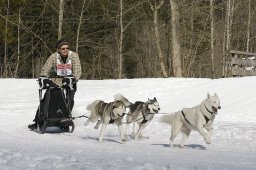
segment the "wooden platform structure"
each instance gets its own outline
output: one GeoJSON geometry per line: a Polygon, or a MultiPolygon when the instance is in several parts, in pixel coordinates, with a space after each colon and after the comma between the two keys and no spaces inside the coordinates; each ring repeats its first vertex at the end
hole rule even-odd
{"type": "Polygon", "coordinates": [[[229,62],[228,63],[228,72],[231,74],[229,75],[235,77],[252,76],[256,76],[256,53],[240,51],[235,50],[231,50],[230,53],[231,57],[229,62]]]}

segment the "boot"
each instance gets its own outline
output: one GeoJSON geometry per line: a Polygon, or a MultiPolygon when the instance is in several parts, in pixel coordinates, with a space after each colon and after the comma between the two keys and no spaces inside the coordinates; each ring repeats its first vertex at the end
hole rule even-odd
{"type": "Polygon", "coordinates": [[[30,130],[35,130],[37,127],[37,123],[36,122],[32,124],[29,124],[28,127],[30,130]]]}

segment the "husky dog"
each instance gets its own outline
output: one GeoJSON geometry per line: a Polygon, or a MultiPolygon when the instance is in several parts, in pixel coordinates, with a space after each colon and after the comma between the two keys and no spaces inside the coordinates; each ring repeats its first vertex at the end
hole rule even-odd
{"type": "Polygon", "coordinates": [[[153,118],[155,114],[157,114],[160,109],[159,104],[156,98],[152,99],[148,99],[148,100],[149,101],[145,102],[138,101],[131,105],[128,113],[126,119],[127,123],[126,128],[126,135],[128,134],[129,126],[129,124],[133,122],[133,131],[132,136],[134,136],[135,140],[138,140],[141,135],[142,130],[150,123],[153,118]],[[135,122],[139,125],[139,128],[136,133],[135,131],[135,122]]]}
{"type": "Polygon", "coordinates": [[[216,93],[212,96],[208,93],[206,99],[201,102],[201,104],[191,108],[185,108],[182,110],[170,115],[165,115],[161,117],[159,121],[165,123],[171,124],[171,129],[170,146],[172,146],[175,138],[181,131],[183,136],[180,145],[183,148],[190,134],[191,130],[195,130],[199,132],[204,138],[206,144],[210,144],[211,142],[211,137],[213,132],[213,128],[212,125],[218,110],[219,109],[221,109],[220,102],[220,101],[216,93]]]}
{"type": "Polygon", "coordinates": [[[125,115],[125,109],[131,104],[125,97],[120,94],[118,94],[114,96],[114,97],[119,100],[112,101],[114,102],[107,103],[101,100],[97,100],[92,103],[88,105],[86,109],[91,112],[91,114],[87,121],[84,124],[86,127],[90,122],[95,123],[97,120],[97,123],[94,128],[97,129],[102,123],[100,134],[99,141],[102,142],[105,129],[108,124],[115,124],[118,126],[119,134],[120,132],[121,143],[124,143],[125,141],[122,123],[123,116],[125,115]]]}

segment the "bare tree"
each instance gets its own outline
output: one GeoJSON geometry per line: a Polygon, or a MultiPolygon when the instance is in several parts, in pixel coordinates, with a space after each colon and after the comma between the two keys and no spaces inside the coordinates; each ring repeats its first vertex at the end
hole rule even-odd
{"type": "Polygon", "coordinates": [[[248,0],[248,15],[247,28],[247,32],[246,47],[246,51],[249,52],[250,38],[250,34],[251,20],[251,0],[248,0]]]}
{"type": "MultiPolygon", "coordinates": [[[[190,10],[189,17],[188,17],[190,22],[188,22],[189,24],[188,29],[189,27],[189,32],[185,38],[183,39],[188,39],[188,44],[189,44],[186,50],[188,52],[185,52],[181,55],[183,55],[182,61],[183,69],[183,74],[186,76],[188,76],[188,67],[187,67],[189,59],[190,58],[193,56],[193,52],[194,48],[193,48],[195,41],[195,35],[194,37],[195,27],[194,21],[195,15],[196,5],[195,1],[191,1],[191,4],[189,4],[190,8],[190,10]]],[[[185,51],[185,49],[182,50],[185,51]]]]}
{"type": "Polygon", "coordinates": [[[227,7],[225,21],[225,29],[224,34],[225,40],[223,44],[223,76],[227,77],[226,76],[226,61],[229,54],[231,41],[231,30],[233,19],[234,4],[234,0],[227,0],[227,7]]]}
{"type": "Polygon", "coordinates": [[[202,46],[202,42],[205,37],[206,28],[207,24],[209,21],[209,17],[208,15],[206,19],[205,19],[201,35],[198,36],[198,39],[195,46],[191,61],[189,62],[187,70],[187,77],[191,76],[190,73],[191,75],[191,70],[197,56],[198,50],[200,46],[201,44],[202,46]]]}
{"type": "Polygon", "coordinates": [[[64,0],[60,0],[59,5],[59,17],[58,32],[58,40],[62,38],[62,31],[63,19],[64,5],[64,0]]]}
{"type": "Polygon", "coordinates": [[[149,0],[148,2],[150,5],[152,12],[153,10],[153,14],[154,18],[153,16],[154,29],[156,41],[155,40],[158,52],[158,54],[161,70],[164,78],[167,78],[168,76],[168,72],[166,70],[164,59],[163,53],[161,48],[160,41],[158,26],[158,12],[159,10],[162,6],[164,2],[164,0],[161,0],[159,4],[157,6],[156,2],[153,6],[149,0]]]}
{"type": "Polygon", "coordinates": [[[119,37],[118,50],[119,61],[118,70],[118,77],[119,79],[123,78],[123,61],[124,63],[123,54],[123,50],[124,38],[124,34],[129,25],[131,24],[135,17],[135,15],[125,26],[123,21],[124,19],[124,14],[129,12],[133,10],[138,6],[143,3],[145,2],[143,1],[141,1],[135,4],[134,4],[129,8],[124,10],[124,7],[123,0],[119,0],[119,6],[120,10],[119,15],[120,33],[119,37]]]}
{"type": "Polygon", "coordinates": [[[84,7],[85,9],[85,4],[86,0],[83,0],[83,4],[81,10],[80,17],[79,18],[79,22],[77,30],[76,45],[76,52],[78,52],[79,42],[80,33],[82,21],[83,15],[85,10],[84,7]]]}
{"type": "Polygon", "coordinates": [[[14,74],[14,77],[17,78],[17,74],[19,66],[20,58],[20,31],[21,17],[21,7],[19,8],[18,23],[18,30],[17,41],[18,45],[17,52],[17,57],[16,66],[14,74]]]}
{"type": "Polygon", "coordinates": [[[210,38],[211,50],[211,62],[212,62],[211,66],[211,70],[212,78],[216,77],[215,76],[214,73],[215,75],[215,64],[214,59],[215,61],[214,52],[214,16],[213,12],[214,8],[213,2],[214,4],[214,0],[210,0],[210,14],[211,30],[210,38]]]}
{"type": "Polygon", "coordinates": [[[182,77],[182,69],[181,62],[180,45],[179,29],[179,19],[180,15],[179,14],[178,5],[176,0],[170,0],[171,10],[171,14],[172,32],[172,52],[173,50],[172,62],[173,72],[175,77],[182,77]]]}
{"type": "Polygon", "coordinates": [[[5,28],[5,33],[4,48],[4,66],[3,77],[6,78],[7,78],[8,74],[7,63],[7,44],[8,28],[8,20],[9,16],[8,18],[9,12],[9,0],[7,2],[6,13],[5,28]]]}
{"type": "Polygon", "coordinates": [[[123,66],[123,41],[124,33],[123,18],[123,0],[120,0],[120,33],[119,48],[119,72],[118,76],[120,80],[122,78],[123,66]]]}

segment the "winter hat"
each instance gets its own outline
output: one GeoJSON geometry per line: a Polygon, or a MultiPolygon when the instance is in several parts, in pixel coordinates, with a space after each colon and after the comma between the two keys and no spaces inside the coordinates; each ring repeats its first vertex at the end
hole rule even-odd
{"type": "Polygon", "coordinates": [[[61,47],[61,46],[66,45],[70,45],[66,40],[62,39],[61,38],[58,42],[57,40],[56,47],[58,49],[62,48],[61,47]]]}

